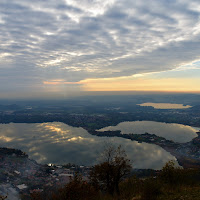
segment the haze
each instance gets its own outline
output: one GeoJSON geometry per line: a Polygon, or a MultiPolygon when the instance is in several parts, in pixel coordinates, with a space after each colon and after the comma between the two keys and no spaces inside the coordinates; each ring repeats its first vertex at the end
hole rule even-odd
{"type": "Polygon", "coordinates": [[[33,1],[19,0],[11,1],[1,0],[0,6],[0,98],[63,98],[93,91],[142,91],[187,92],[200,92],[199,86],[200,82],[200,24],[199,20],[200,14],[199,0],[153,0],[149,1],[141,0],[91,0],[56,0],[33,1]]]}

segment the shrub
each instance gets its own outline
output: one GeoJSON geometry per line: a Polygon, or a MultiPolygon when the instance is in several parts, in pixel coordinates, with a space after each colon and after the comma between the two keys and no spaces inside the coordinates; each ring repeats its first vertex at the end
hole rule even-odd
{"type": "Polygon", "coordinates": [[[183,169],[182,169],[179,167],[175,167],[175,165],[174,161],[170,161],[165,164],[165,165],[162,169],[159,175],[159,179],[163,182],[169,185],[170,186],[174,187],[180,184],[181,184],[182,180],[180,179],[182,179],[182,175],[183,169]]]}
{"type": "Polygon", "coordinates": [[[125,180],[121,183],[120,184],[120,197],[123,199],[132,199],[136,196],[140,195],[142,191],[142,181],[137,178],[138,177],[132,176],[134,177],[131,177],[125,180]]]}
{"type": "Polygon", "coordinates": [[[145,180],[144,183],[141,199],[144,200],[155,200],[157,199],[160,194],[161,196],[162,191],[161,193],[161,185],[159,181],[152,178],[145,180]]]}
{"type": "Polygon", "coordinates": [[[64,187],[60,189],[59,190],[59,191],[53,194],[51,200],[96,200],[97,195],[98,197],[98,192],[95,190],[93,186],[83,180],[81,176],[76,175],[74,179],[64,187]]]}

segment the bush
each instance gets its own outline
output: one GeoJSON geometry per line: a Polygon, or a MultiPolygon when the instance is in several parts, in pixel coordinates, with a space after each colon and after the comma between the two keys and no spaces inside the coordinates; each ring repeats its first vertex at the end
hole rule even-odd
{"type": "Polygon", "coordinates": [[[152,178],[145,180],[142,193],[141,199],[144,200],[155,200],[157,199],[160,194],[161,196],[162,191],[161,193],[161,185],[159,181],[152,178]]]}
{"type": "Polygon", "coordinates": [[[175,167],[175,165],[174,161],[170,161],[165,164],[165,165],[162,169],[159,175],[159,179],[164,183],[168,184],[169,186],[174,187],[180,184],[181,184],[182,180],[182,175],[183,169],[182,169],[179,167],[175,167]]]}
{"type": "Polygon", "coordinates": [[[120,195],[121,199],[127,200],[132,199],[136,196],[139,196],[141,194],[142,190],[142,188],[143,184],[141,180],[134,176],[132,177],[131,177],[125,180],[121,183],[120,184],[120,195]]]}
{"type": "Polygon", "coordinates": [[[74,179],[64,187],[58,190],[58,192],[54,193],[50,199],[53,200],[96,200],[97,195],[98,197],[98,192],[88,183],[84,181],[83,181],[81,176],[76,175],[74,179]]]}
{"type": "Polygon", "coordinates": [[[7,196],[4,196],[0,195],[0,200],[4,200],[7,199],[7,196]]]}

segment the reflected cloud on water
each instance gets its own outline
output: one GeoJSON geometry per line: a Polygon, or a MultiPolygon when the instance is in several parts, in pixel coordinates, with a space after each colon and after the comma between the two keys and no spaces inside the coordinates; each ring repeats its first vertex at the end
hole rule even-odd
{"type": "Polygon", "coordinates": [[[163,137],[168,140],[171,140],[175,142],[183,143],[191,141],[193,138],[197,137],[197,134],[198,128],[187,126],[180,124],[170,123],[166,123],[150,121],[135,121],[131,122],[122,122],[120,123],[116,126],[109,126],[98,130],[101,131],[113,131],[120,130],[122,134],[131,134],[129,133],[138,134],[143,134],[145,133],[154,134],[158,136],[163,137]]]}
{"type": "Polygon", "coordinates": [[[99,137],[91,135],[84,129],[74,127],[58,122],[52,122],[54,123],[30,124],[17,124],[13,123],[7,124],[0,124],[0,146],[14,148],[18,148],[28,153],[30,157],[40,163],[53,163],[58,164],[73,163],[81,165],[92,165],[96,163],[98,158],[105,146],[105,143],[110,142],[114,143],[116,145],[122,145],[132,163],[134,168],[147,168],[160,169],[168,160],[176,160],[175,157],[160,147],[155,145],[144,143],[140,143],[123,138],[113,137],[99,137]]]}

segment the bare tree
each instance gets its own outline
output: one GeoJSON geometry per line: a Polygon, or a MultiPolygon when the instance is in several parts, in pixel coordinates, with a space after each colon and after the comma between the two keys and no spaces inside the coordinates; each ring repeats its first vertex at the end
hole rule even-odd
{"type": "Polygon", "coordinates": [[[127,157],[126,152],[122,149],[121,145],[117,147],[116,147],[112,144],[108,144],[110,145],[107,145],[102,154],[100,163],[94,166],[91,171],[90,175],[90,179],[93,184],[94,185],[102,190],[106,191],[112,195],[115,193],[119,195],[120,194],[119,187],[119,183],[129,174],[131,170],[131,166],[130,161],[127,157]]]}

